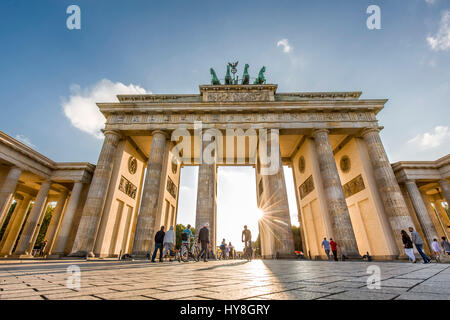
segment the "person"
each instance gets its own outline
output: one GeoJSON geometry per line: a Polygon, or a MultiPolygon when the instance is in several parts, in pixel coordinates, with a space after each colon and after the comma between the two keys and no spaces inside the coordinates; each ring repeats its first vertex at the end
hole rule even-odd
{"type": "Polygon", "coordinates": [[[325,237],[323,241],[322,242],[322,247],[323,247],[325,252],[327,256],[327,259],[330,260],[330,242],[328,241],[326,237],[325,237]]]}
{"type": "Polygon", "coordinates": [[[40,253],[38,253],[42,256],[44,256],[44,252],[47,245],[48,241],[46,238],[41,244],[40,247],[40,253]]]}
{"type": "Polygon", "coordinates": [[[433,253],[437,262],[440,262],[441,248],[439,244],[437,239],[435,238],[434,238],[431,246],[432,248],[433,253]]]}
{"type": "MultiPolygon", "coordinates": [[[[163,257],[164,255],[164,258],[169,250],[169,254],[173,253],[174,248],[175,244],[175,236],[174,227],[170,225],[170,229],[165,233],[163,244],[164,250],[164,252],[163,257]]],[[[169,257],[169,261],[172,261],[171,257],[170,259],[169,257]]]]}
{"type": "Polygon", "coordinates": [[[244,247],[251,246],[251,236],[252,238],[251,232],[247,227],[247,225],[244,225],[244,230],[242,232],[242,242],[244,242],[244,247]]]}
{"type": "Polygon", "coordinates": [[[431,259],[424,253],[422,249],[423,245],[423,241],[419,233],[413,230],[415,229],[411,227],[409,227],[409,230],[411,234],[411,239],[414,244],[415,245],[417,250],[423,259],[425,261],[422,263],[426,264],[431,262],[431,259]]]}
{"type": "Polygon", "coordinates": [[[229,253],[229,257],[230,259],[234,259],[234,247],[233,247],[231,242],[229,242],[228,247],[229,253]]]}
{"type": "Polygon", "coordinates": [[[412,263],[416,263],[416,259],[413,250],[413,244],[411,239],[405,230],[401,230],[402,241],[404,245],[405,250],[405,254],[409,257],[409,259],[412,263]]]}
{"type": "Polygon", "coordinates": [[[162,262],[163,262],[163,245],[165,234],[164,230],[164,226],[161,226],[161,229],[156,233],[155,238],[155,248],[153,253],[151,262],[155,262],[156,254],[157,256],[157,252],[159,249],[159,261],[162,262]]]}
{"type": "Polygon", "coordinates": [[[440,238],[442,239],[441,244],[442,249],[443,247],[444,256],[445,254],[446,252],[449,256],[450,254],[450,242],[446,240],[446,238],[447,237],[443,236],[440,238]]]}
{"type": "Polygon", "coordinates": [[[331,237],[330,240],[330,246],[333,254],[334,260],[334,261],[338,261],[337,250],[337,244],[331,237]]]}
{"type": "Polygon", "coordinates": [[[208,262],[207,261],[209,238],[209,233],[208,226],[209,228],[209,223],[205,223],[204,227],[201,228],[199,232],[198,241],[201,245],[201,249],[200,256],[201,258],[203,255],[204,262],[208,262]]]}
{"type": "Polygon", "coordinates": [[[227,245],[225,240],[224,238],[220,246],[220,253],[219,260],[225,260],[226,258],[226,249],[227,245]]]}
{"type": "Polygon", "coordinates": [[[188,224],[186,228],[186,229],[183,230],[181,236],[181,257],[185,256],[184,255],[184,252],[187,251],[186,260],[184,260],[185,262],[188,261],[189,257],[190,247],[190,239],[193,237],[190,224],[188,224]]]}

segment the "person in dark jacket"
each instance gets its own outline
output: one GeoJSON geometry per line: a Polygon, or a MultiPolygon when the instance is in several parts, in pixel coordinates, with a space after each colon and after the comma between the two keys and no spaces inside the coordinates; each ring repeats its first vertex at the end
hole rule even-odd
{"type": "Polygon", "coordinates": [[[208,229],[209,225],[210,224],[206,223],[203,228],[200,229],[199,234],[198,241],[201,245],[201,247],[200,258],[203,255],[204,262],[208,262],[207,258],[209,239],[209,231],[208,229]]]}
{"type": "Polygon", "coordinates": [[[155,236],[155,247],[152,258],[152,262],[155,262],[156,254],[157,256],[157,251],[160,250],[159,253],[159,261],[162,262],[163,262],[163,243],[165,235],[164,228],[164,226],[162,226],[160,230],[160,231],[157,232],[155,236]]]}
{"type": "Polygon", "coordinates": [[[402,241],[404,245],[405,251],[406,254],[413,263],[416,263],[416,259],[413,250],[413,244],[411,239],[405,230],[401,230],[402,241]]]}

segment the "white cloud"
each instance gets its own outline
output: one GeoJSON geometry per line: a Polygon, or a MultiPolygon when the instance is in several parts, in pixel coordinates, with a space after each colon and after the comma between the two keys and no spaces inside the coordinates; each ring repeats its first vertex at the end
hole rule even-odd
{"type": "Polygon", "coordinates": [[[445,51],[450,49],[450,9],[443,12],[438,31],[434,36],[428,36],[427,41],[430,47],[434,51],[445,51]]]}
{"type": "Polygon", "coordinates": [[[288,39],[284,38],[286,39],[282,39],[277,42],[277,47],[283,46],[283,51],[284,53],[288,53],[292,52],[293,48],[290,45],[288,39]]]}
{"type": "Polygon", "coordinates": [[[30,147],[35,149],[36,147],[32,142],[31,144],[31,140],[25,136],[20,134],[15,136],[15,139],[21,142],[30,147]]]}
{"type": "Polygon", "coordinates": [[[430,5],[434,4],[436,1],[437,0],[425,0],[426,3],[430,5]]]}
{"type": "Polygon", "coordinates": [[[137,85],[129,84],[128,86],[122,83],[118,82],[115,83],[107,79],[103,79],[91,87],[82,89],[79,85],[72,85],[70,89],[71,93],[70,97],[67,99],[63,99],[62,106],[64,113],[71,122],[73,126],[96,137],[97,138],[102,139],[103,135],[100,130],[104,127],[105,119],[99,110],[96,104],[98,102],[117,102],[116,94],[142,94],[146,93],[146,90],[137,85]]]}
{"type": "Polygon", "coordinates": [[[418,147],[422,150],[433,149],[431,148],[436,148],[442,145],[448,140],[449,140],[446,146],[450,144],[450,134],[448,126],[436,126],[433,131],[434,132],[428,133],[420,134],[408,141],[408,144],[412,144],[418,147]]]}

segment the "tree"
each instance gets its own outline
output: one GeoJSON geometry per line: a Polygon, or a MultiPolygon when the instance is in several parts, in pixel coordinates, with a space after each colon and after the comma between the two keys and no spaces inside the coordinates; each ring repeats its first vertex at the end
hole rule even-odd
{"type": "MultiPolygon", "coordinates": [[[[186,229],[186,228],[187,227],[182,224],[177,224],[175,229],[176,233],[176,246],[175,244],[176,249],[180,249],[181,247],[181,235],[182,231],[186,229]]],[[[194,237],[195,235],[195,228],[191,228],[191,230],[194,237]]]]}
{"type": "Polygon", "coordinates": [[[300,227],[295,226],[291,226],[292,230],[294,243],[294,249],[298,251],[302,251],[303,250],[302,245],[302,241],[300,231],[300,227]]]}
{"type": "Polygon", "coordinates": [[[6,218],[2,227],[0,231],[0,239],[2,239],[5,231],[9,222],[10,222],[11,217],[14,211],[16,206],[17,206],[17,201],[14,201],[12,205],[11,205],[6,217],[6,218]]]}
{"type": "MultiPolygon", "coordinates": [[[[54,211],[55,207],[51,206],[48,206],[46,210],[44,218],[42,222],[41,228],[40,228],[38,236],[35,243],[35,247],[40,245],[43,241],[44,239],[54,211]]],[[[49,240],[51,239],[46,239],[49,240]]]]}

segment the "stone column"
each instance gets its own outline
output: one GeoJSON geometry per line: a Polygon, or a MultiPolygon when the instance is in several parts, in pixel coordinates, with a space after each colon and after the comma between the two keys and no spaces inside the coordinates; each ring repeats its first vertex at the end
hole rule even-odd
{"type": "Polygon", "coordinates": [[[207,222],[209,225],[209,233],[211,249],[215,252],[216,240],[216,229],[217,181],[217,146],[215,142],[209,141],[203,141],[203,136],[201,136],[202,142],[201,157],[200,155],[201,160],[198,172],[198,183],[196,209],[196,222],[195,226],[196,230],[196,237],[198,237],[199,231],[207,222]],[[214,148],[214,154],[209,152],[214,148]]]}
{"type": "Polygon", "coordinates": [[[409,180],[405,182],[406,187],[418,219],[422,228],[424,234],[430,248],[434,238],[437,238],[437,234],[434,226],[427,209],[420,192],[414,180],[409,180]]]}
{"type": "Polygon", "coordinates": [[[439,215],[441,220],[444,225],[445,230],[446,234],[448,229],[449,231],[450,226],[450,220],[447,213],[441,203],[444,200],[436,200],[434,201],[433,202],[435,207],[439,215]]]}
{"type": "Polygon", "coordinates": [[[316,151],[326,199],[328,211],[330,218],[335,239],[343,254],[349,257],[354,258],[360,257],[355,236],[352,225],[349,212],[343,190],[333,153],[328,136],[328,130],[320,129],[313,132],[314,142],[315,140],[316,151]]]}
{"type": "Polygon", "coordinates": [[[10,221],[11,228],[10,229],[3,242],[3,238],[1,247],[0,256],[11,255],[24,221],[29,207],[31,202],[31,196],[25,194],[24,197],[20,204],[19,208],[15,210],[15,215],[14,219],[10,221]]]}
{"type": "Polygon", "coordinates": [[[80,199],[81,192],[83,188],[83,184],[80,182],[75,182],[74,186],[71,193],[65,212],[63,216],[59,231],[56,238],[53,248],[50,249],[48,253],[56,255],[64,255],[65,248],[71,229],[73,221],[80,199]]]}
{"type": "Polygon", "coordinates": [[[277,129],[271,129],[267,139],[267,148],[262,144],[266,143],[264,139],[260,139],[260,148],[261,152],[266,152],[270,163],[265,164],[260,161],[260,174],[263,184],[263,193],[259,208],[263,211],[263,216],[259,225],[265,236],[261,236],[261,247],[263,247],[263,242],[267,242],[271,245],[264,245],[265,249],[263,255],[267,258],[286,258],[294,256],[294,245],[286,186],[279,144],[279,133],[277,129]],[[272,143],[276,143],[276,148],[272,147],[272,143]],[[270,167],[274,168],[274,172],[270,172],[270,167]]]}
{"type": "Polygon", "coordinates": [[[382,200],[387,217],[391,227],[398,250],[397,254],[404,256],[404,246],[401,239],[401,230],[406,230],[414,225],[392,168],[379,135],[379,129],[375,128],[371,128],[363,131],[362,136],[366,144],[370,160],[374,171],[374,175],[380,196],[382,200]]]}
{"type": "Polygon", "coordinates": [[[147,168],[146,176],[143,188],[141,204],[139,215],[138,215],[133,247],[133,255],[142,257],[149,253],[153,248],[155,222],[160,200],[160,190],[165,187],[161,183],[163,176],[162,167],[163,169],[163,161],[165,157],[166,143],[167,136],[165,132],[161,131],[155,131],[151,133],[153,137],[147,168]]]}
{"type": "Polygon", "coordinates": [[[441,186],[442,192],[446,202],[447,202],[450,207],[450,183],[449,181],[445,179],[441,179],[439,182],[440,186],[441,186]]]}
{"type": "Polygon", "coordinates": [[[119,132],[108,130],[104,132],[105,138],[95,171],[92,180],[78,229],[70,256],[75,256],[82,257],[87,256],[94,257],[93,249],[103,210],[105,203],[114,165],[114,159],[121,136],[119,132]]]}
{"type": "MultiPolygon", "coordinates": [[[[15,195],[14,198],[14,199],[16,202],[14,209],[9,219],[1,239],[0,244],[0,249],[2,248],[5,241],[13,225],[13,222],[16,217],[23,200],[23,197],[19,195],[15,195]]],[[[6,218],[5,221],[4,223],[6,223],[6,218]]],[[[12,206],[13,205],[9,206],[12,207],[12,206]]]]}
{"type": "Polygon", "coordinates": [[[35,201],[31,211],[26,221],[16,249],[14,255],[22,255],[31,256],[32,250],[34,246],[34,241],[35,241],[40,228],[40,223],[41,219],[45,212],[49,190],[50,190],[51,182],[50,180],[45,180],[42,184],[35,201]]]}
{"type": "Polygon", "coordinates": [[[48,241],[44,252],[45,256],[51,252],[56,239],[56,237],[63,213],[67,200],[68,190],[63,190],[60,194],[59,199],[58,197],[57,203],[52,215],[49,226],[48,226],[46,234],[44,238],[48,241]]]}
{"type": "Polygon", "coordinates": [[[447,238],[446,232],[443,225],[441,220],[439,217],[439,213],[437,213],[437,207],[436,210],[432,207],[430,198],[426,193],[426,191],[420,190],[421,196],[429,214],[429,216],[435,228],[437,234],[439,238],[436,238],[439,240],[442,236],[446,236],[447,238]]]}
{"type": "Polygon", "coordinates": [[[10,169],[4,182],[0,188],[0,228],[2,227],[8,213],[16,187],[22,171],[23,170],[15,166],[10,169]]]}

